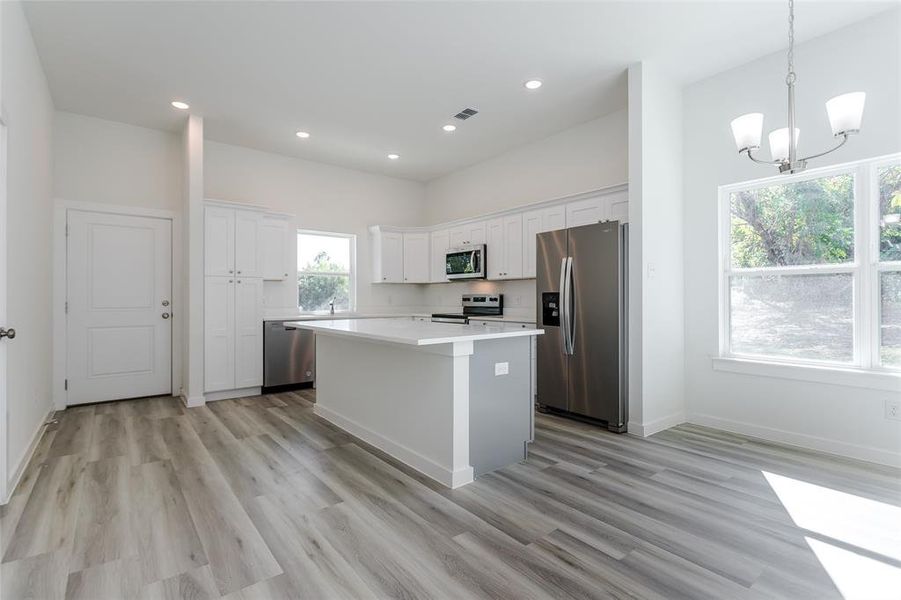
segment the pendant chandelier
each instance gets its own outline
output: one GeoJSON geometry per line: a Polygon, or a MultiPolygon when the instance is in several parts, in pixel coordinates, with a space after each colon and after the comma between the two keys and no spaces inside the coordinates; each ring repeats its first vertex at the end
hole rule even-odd
{"type": "Polygon", "coordinates": [[[808,160],[821,157],[834,151],[846,143],[850,135],[859,133],[865,101],[865,92],[853,92],[840,95],[826,101],[826,109],[833,136],[841,139],[832,149],[802,158],[797,157],[797,150],[800,131],[795,125],[795,84],[797,79],[794,68],[794,0],[789,0],[789,41],[787,58],[788,70],[785,81],[788,91],[788,127],[774,130],[768,136],[772,161],[762,160],[754,156],[754,151],[759,150],[762,134],[764,114],[760,113],[751,113],[740,116],[731,122],[732,131],[739,154],[747,154],[748,158],[758,163],[776,165],[781,173],[795,173],[805,170],[808,160]]]}

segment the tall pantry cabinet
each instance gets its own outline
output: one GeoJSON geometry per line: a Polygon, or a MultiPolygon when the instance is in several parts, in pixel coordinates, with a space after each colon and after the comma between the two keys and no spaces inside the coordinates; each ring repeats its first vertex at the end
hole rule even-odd
{"type": "Polygon", "coordinates": [[[263,363],[263,269],[261,236],[264,214],[260,211],[208,204],[205,208],[204,263],[205,267],[204,324],[204,353],[205,393],[262,387],[263,363]]]}

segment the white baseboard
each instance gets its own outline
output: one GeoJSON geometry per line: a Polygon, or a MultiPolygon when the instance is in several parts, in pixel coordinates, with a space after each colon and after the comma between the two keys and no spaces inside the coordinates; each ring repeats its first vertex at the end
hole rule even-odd
{"type": "Polygon", "coordinates": [[[250,388],[244,388],[229,390],[225,390],[206,393],[203,397],[206,402],[238,398],[244,397],[257,396],[261,394],[261,387],[252,387],[250,388]]]}
{"type": "Polygon", "coordinates": [[[396,443],[348,418],[342,416],[329,409],[317,404],[314,408],[314,413],[353,435],[385,452],[421,473],[450,488],[456,488],[474,481],[474,472],[471,466],[456,471],[452,471],[404,446],[396,443]]]}
{"type": "Polygon", "coordinates": [[[780,443],[823,452],[849,458],[867,461],[894,467],[901,467],[901,454],[885,450],[838,441],[826,438],[726,419],[706,414],[690,413],[687,422],[780,443]]]}
{"type": "Polygon", "coordinates": [[[680,424],[686,422],[686,418],[684,413],[680,411],[647,423],[642,423],[630,421],[627,426],[628,433],[643,437],[647,437],[680,424]]]}
{"type": "Polygon", "coordinates": [[[206,399],[203,395],[197,396],[193,396],[189,397],[182,393],[180,396],[184,404],[188,408],[192,408],[202,406],[206,403],[206,399]]]}
{"type": "Polygon", "coordinates": [[[6,497],[2,498],[0,504],[5,505],[12,496],[33,456],[44,431],[47,422],[54,409],[50,408],[41,420],[36,430],[33,434],[28,446],[16,465],[11,478],[7,481],[6,490],[6,497]]]}

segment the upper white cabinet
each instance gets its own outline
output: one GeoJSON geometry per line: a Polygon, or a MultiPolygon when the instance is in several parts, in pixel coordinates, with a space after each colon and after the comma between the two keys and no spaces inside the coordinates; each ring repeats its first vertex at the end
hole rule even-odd
{"type": "Polygon", "coordinates": [[[523,268],[522,277],[529,278],[536,276],[536,237],[538,233],[563,229],[569,225],[566,216],[566,206],[552,206],[522,213],[522,246],[523,268]]]}
{"type": "Polygon", "coordinates": [[[466,245],[486,244],[486,221],[477,221],[449,229],[450,247],[454,248],[466,245]]]}
{"type": "Polygon", "coordinates": [[[523,273],[523,222],[522,215],[509,215],[488,221],[486,227],[487,251],[487,279],[506,279],[521,278],[523,273]]]}
{"type": "Polygon", "coordinates": [[[263,215],[261,223],[260,252],[262,267],[262,277],[266,280],[283,280],[289,277],[290,272],[296,268],[288,268],[290,257],[290,224],[287,217],[263,215]]]}
{"type": "Polygon", "coordinates": [[[204,259],[206,276],[226,276],[234,274],[235,214],[235,210],[216,206],[206,206],[205,211],[204,259]]]}
{"type": "Polygon", "coordinates": [[[448,281],[446,273],[446,252],[450,246],[449,230],[439,230],[430,233],[430,281],[435,283],[448,281]]]}
{"type": "Polygon", "coordinates": [[[243,210],[235,210],[235,257],[234,262],[235,274],[247,277],[262,277],[260,245],[262,213],[257,211],[243,210]]]}
{"type": "Polygon", "coordinates": [[[403,279],[405,283],[428,283],[430,279],[430,268],[429,257],[430,241],[428,232],[409,232],[403,234],[403,279]]]}
{"type": "Polygon", "coordinates": [[[385,231],[378,226],[370,228],[372,243],[373,275],[373,283],[402,283],[404,266],[403,234],[399,232],[385,231]]]}
{"type": "Polygon", "coordinates": [[[404,283],[447,282],[445,256],[448,249],[469,245],[485,244],[487,248],[487,280],[534,278],[536,274],[536,238],[539,233],[586,225],[609,220],[628,222],[628,190],[625,184],[605,189],[539,204],[527,209],[503,211],[490,218],[439,225],[429,232],[423,232],[423,228],[391,228],[388,232],[377,226],[370,227],[373,234],[374,281],[404,283]]]}
{"type": "Polygon", "coordinates": [[[601,197],[595,197],[568,203],[566,206],[566,226],[573,227],[596,223],[602,220],[606,219],[605,203],[601,197]]]}
{"type": "Polygon", "coordinates": [[[204,263],[206,276],[218,276],[241,275],[248,277],[261,277],[260,243],[262,212],[208,205],[205,209],[204,263]]]}

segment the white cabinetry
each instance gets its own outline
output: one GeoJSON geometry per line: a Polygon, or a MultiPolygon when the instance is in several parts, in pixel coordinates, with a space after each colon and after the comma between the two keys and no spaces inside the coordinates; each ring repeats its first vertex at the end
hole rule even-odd
{"type": "Polygon", "coordinates": [[[567,227],[574,227],[596,223],[602,220],[606,219],[606,206],[601,197],[593,197],[569,203],[566,206],[566,223],[567,227]]]}
{"type": "Polygon", "coordinates": [[[486,222],[480,221],[465,224],[465,225],[454,227],[449,230],[450,247],[455,248],[465,245],[486,244],[486,222]]]}
{"type": "Polygon", "coordinates": [[[450,246],[449,230],[431,231],[430,238],[430,281],[435,283],[448,281],[446,273],[446,252],[450,246]]]}
{"type": "Polygon", "coordinates": [[[529,278],[536,276],[536,237],[538,233],[563,229],[567,227],[565,206],[553,206],[525,212],[522,216],[522,261],[523,267],[522,277],[529,278]]]}
{"type": "MultiPolygon", "coordinates": [[[[263,259],[264,212],[213,204],[205,206],[204,241],[205,288],[204,293],[204,354],[205,392],[214,392],[262,386],[263,259]]],[[[286,256],[285,238],[287,223],[278,226],[282,242],[280,248],[282,261],[279,265],[283,279],[286,256]]]]}
{"type": "Polygon", "coordinates": [[[263,364],[263,313],[262,307],[263,287],[262,279],[240,277],[235,280],[234,289],[234,320],[235,338],[234,389],[262,386],[263,364]]]}
{"type": "Polygon", "coordinates": [[[486,228],[487,250],[487,279],[508,279],[521,278],[523,273],[523,224],[522,215],[517,214],[501,217],[488,221],[486,228]]]}
{"type": "Polygon", "coordinates": [[[204,340],[204,356],[205,392],[212,392],[262,386],[262,279],[212,276],[205,279],[204,340]]]}
{"type": "Polygon", "coordinates": [[[429,248],[430,244],[428,232],[410,232],[403,234],[403,279],[405,283],[428,283],[430,279],[429,248]]]}
{"type": "Polygon", "coordinates": [[[289,260],[289,250],[291,246],[289,238],[290,226],[288,219],[284,217],[270,216],[263,216],[260,228],[260,252],[262,267],[262,277],[266,280],[283,280],[289,277],[289,273],[297,268],[288,268],[289,260]]]}
{"type": "Polygon", "coordinates": [[[403,283],[403,234],[399,232],[385,231],[376,226],[371,228],[373,267],[373,283],[403,283]]]}
{"type": "Polygon", "coordinates": [[[260,256],[260,239],[262,219],[262,212],[243,210],[235,210],[235,249],[234,262],[235,274],[247,277],[262,277],[262,272],[260,256]]]}

